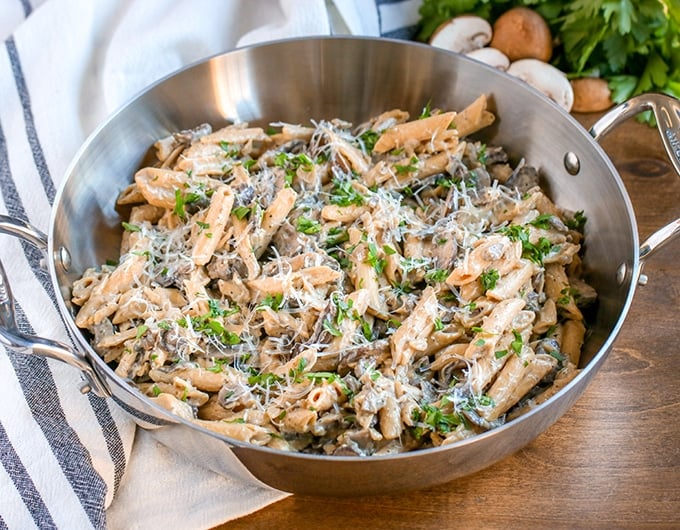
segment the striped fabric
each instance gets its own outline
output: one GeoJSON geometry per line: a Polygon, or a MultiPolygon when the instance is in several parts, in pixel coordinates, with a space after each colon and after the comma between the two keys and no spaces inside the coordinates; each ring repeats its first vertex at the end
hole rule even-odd
{"type": "MultiPolygon", "coordinates": [[[[191,0],[98,0],[92,3],[75,0],[0,0],[0,213],[28,221],[45,233],[62,175],[82,142],[97,124],[142,87],[191,61],[238,46],[273,38],[339,32],[328,9],[339,15],[345,32],[410,39],[415,28],[420,0],[191,0]],[[236,19],[243,21],[243,30],[224,23],[236,19]],[[245,13],[258,13],[252,21],[245,13]]],[[[235,476],[219,476],[191,464],[156,442],[146,431],[136,428],[126,413],[112,401],[79,393],[82,377],[75,369],[58,362],[0,348],[0,528],[130,528],[167,527],[206,528],[251,512],[281,498],[285,495],[235,476]]],[[[30,244],[1,234],[0,257],[14,294],[17,324],[20,331],[70,343],[51,281],[42,265],[43,255],[30,244]]]]}

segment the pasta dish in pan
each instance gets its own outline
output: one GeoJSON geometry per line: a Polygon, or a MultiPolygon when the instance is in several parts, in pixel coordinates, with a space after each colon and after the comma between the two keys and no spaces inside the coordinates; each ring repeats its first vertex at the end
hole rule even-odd
{"type": "Polygon", "coordinates": [[[547,399],[577,374],[585,327],[582,308],[597,295],[583,280],[581,257],[584,215],[557,207],[539,186],[539,172],[523,161],[512,165],[504,149],[472,140],[468,136],[495,121],[483,96],[459,112],[426,109],[415,119],[402,110],[388,111],[358,126],[339,119],[315,121],[308,126],[274,122],[269,130],[238,123],[214,131],[207,124],[160,139],[155,145],[158,164],[140,169],[117,203],[128,209],[119,260],[89,270],[73,285],[72,300],[79,308],[75,323],[90,334],[93,347],[120,377],[132,381],[148,398],[206,428],[235,439],[285,450],[334,455],[388,454],[451,443],[495,427],[547,399]]]}

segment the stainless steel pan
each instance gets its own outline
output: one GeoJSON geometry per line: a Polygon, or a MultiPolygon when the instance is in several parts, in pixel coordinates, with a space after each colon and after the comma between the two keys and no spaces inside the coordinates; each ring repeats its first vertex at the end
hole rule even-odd
{"type": "Polygon", "coordinates": [[[2,344],[26,353],[59,358],[84,372],[84,390],[111,397],[163,442],[205,467],[224,472],[224,463],[237,458],[253,476],[278,489],[305,494],[360,495],[433,486],[487,467],[529,443],[560,417],[582,393],[607,356],[627,314],[644,260],[657,248],[680,232],[680,219],[665,226],[640,247],[632,206],[619,175],[596,141],[619,122],[643,110],[653,110],[672,163],[680,173],[680,103],[662,94],[639,97],[609,112],[589,132],[561,109],[520,81],[470,59],[421,44],[367,38],[314,38],[278,42],[233,51],[188,67],[145,90],[92,134],[72,162],[57,196],[47,236],[19,220],[0,218],[0,231],[22,236],[46,251],[46,261],[63,316],[76,342],[75,347],[21,334],[15,324],[10,290],[3,272],[0,276],[0,333],[2,344]],[[549,401],[499,428],[449,446],[398,455],[365,458],[312,456],[256,447],[203,430],[154,405],[105,365],[74,323],[69,287],[86,269],[118,254],[121,219],[114,206],[116,195],[129,183],[155,139],[208,121],[216,126],[237,120],[262,124],[270,120],[307,123],[311,119],[341,117],[358,123],[388,108],[403,108],[416,116],[429,100],[435,107],[461,109],[482,93],[488,94],[499,120],[479,139],[506,147],[514,158],[524,157],[540,170],[554,200],[566,208],[585,211],[587,216],[585,265],[588,280],[599,292],[599,306],[586,343],[581,373],[549,401]]]}

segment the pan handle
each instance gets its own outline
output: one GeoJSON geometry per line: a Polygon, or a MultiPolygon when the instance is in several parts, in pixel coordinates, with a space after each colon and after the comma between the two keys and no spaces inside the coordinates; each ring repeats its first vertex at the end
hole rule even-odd
{"type": "Polygon", "coordinates": [[[612,130],[618,124],[644,111],[653,111],[662,140],[667,153],[676,172],[680,175],[680,101],[670,96],[659,93],[647,93],[636,96],[625,102],[615,107],[598,120],[591,128],[589,132],[593,137],[598,142],[612,130]]]}
{"type": "MultiPolygon", "coordinates": [[[[653,111],[661,138],[669,158],[676,172],[680,175],[680,101],[670,96],[659,93],[649,93],[636,96],[612,109],[596,122],[589,131],[595,140],[599,142],[605,136],[616,126],[623,121],[644,111],[653,111]]],[[[654,233],[641,245],[639,253],[641,262],[640,271],[647,259],[660,248],[675,238],[680,234],[680,219],[676,219],[654,233]]],[[[640,283],[644,283],[646,279],[644,275],[639,275],[640,283]]]]}
{"type": "MultiPolygon", "coordinates": [[[[107,386],[86,358],[76,349],[61,342],[40,337],[28,335],[20,331],[17,324],[14,298],[2,262],[0,262],[0,344],[19,353],[39,356],[59,360],[80,370],[86,380],[80,388],[82,393],[92,392],[101,397],[110,397],[111,393],[107,386]]],[[[20,237],[30,242],[44,252],[47,248],[47,237],[36,228],[25,222],[0,214],[0,232],[20,237]]]]}

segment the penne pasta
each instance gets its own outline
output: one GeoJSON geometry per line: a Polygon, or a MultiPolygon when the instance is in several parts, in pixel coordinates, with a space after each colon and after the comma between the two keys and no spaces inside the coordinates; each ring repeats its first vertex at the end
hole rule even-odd
{"type": "Polygon", "coordinates": [[[117,199],[130,213],[123,223],[119,262],[84,271],[71,290],[77,325],[87,332],[95,349],[120,377],[132,383],[154,403],[216,435],[278,450],[335,455],[381,455],[455,443],[514,418],[558,392],[577,372],[587,328],[580,306],[593,301],[597,294],[582,280],[586,263],[581,258],[583,236],[539,186],[512,187],[518,172],[538,173],[523,160],[514,167],[501,146],[487,146],[467,136],[494,122],[484,94],[463,110],[426,109],[417,120],[401,109],[391,109],[356,126],[341,119],[314,121],[309,125],[272,122],[273,133],[241,122],[215,130],[205,124],[156,141],[157,164],[139,169],[117,199]]]}

